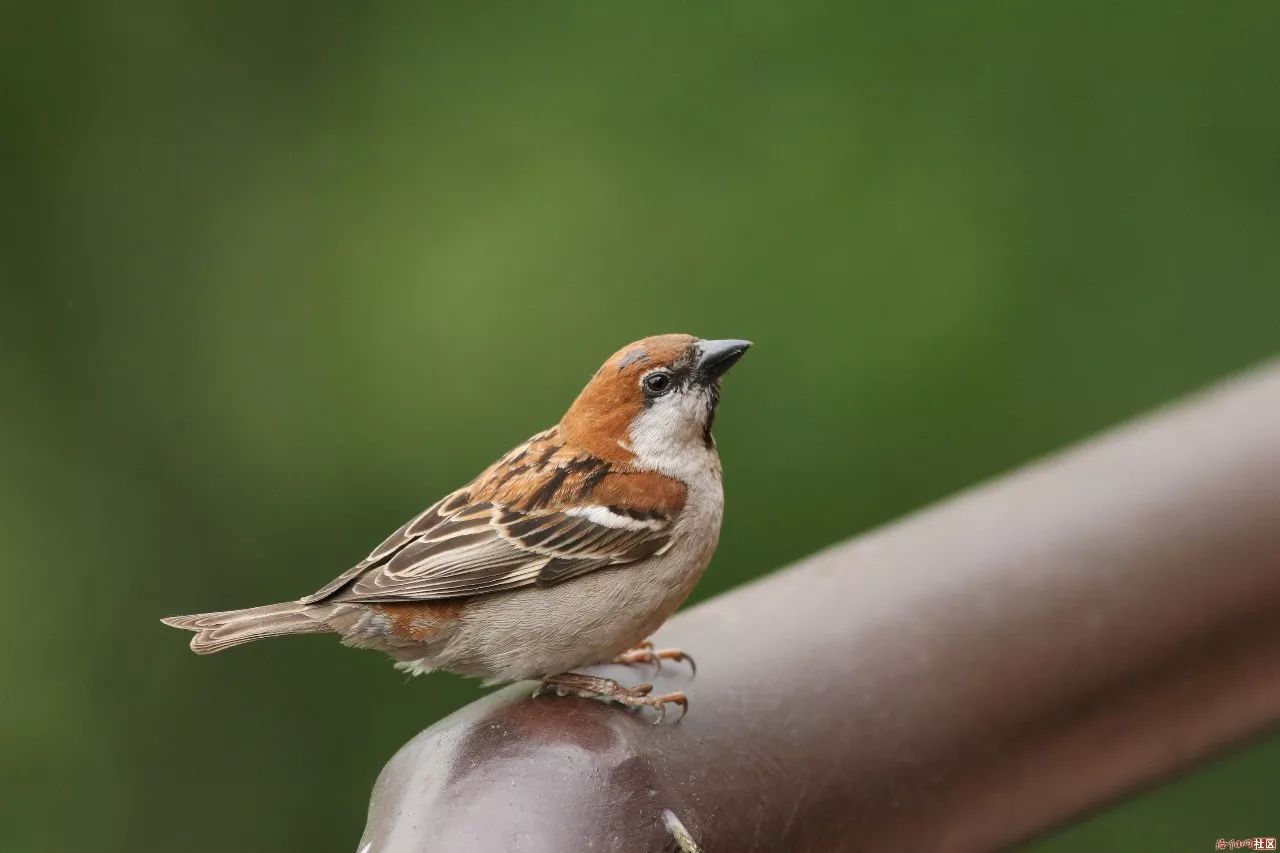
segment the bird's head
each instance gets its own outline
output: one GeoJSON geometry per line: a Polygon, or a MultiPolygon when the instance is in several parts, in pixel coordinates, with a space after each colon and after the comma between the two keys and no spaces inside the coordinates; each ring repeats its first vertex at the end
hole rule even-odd
{"type": "Polygon", "coordinates": [[[672,472],[683,464],[674,457],[685,457],[692,448],[713,449],[711,429],[719,398],[721,377],[752,344],[744,340],[702,340],[682,333],[647,337],[622,348],[607,360],[582,391],[560,423],[566,438],[604,459],[639,462],[642,466],[672,472]]]}

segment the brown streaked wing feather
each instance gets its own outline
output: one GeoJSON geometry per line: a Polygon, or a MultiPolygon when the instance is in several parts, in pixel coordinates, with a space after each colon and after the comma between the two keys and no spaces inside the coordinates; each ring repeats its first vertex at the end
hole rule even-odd
{"type": "Polygon", "coordinates": [[[573,578],[610,564],[609,560],[589,560],[552,558],[539,572],[535,582],[540,586],[550,586],[573,578]]]}
{"type": "Polygon", "coordinates": [[[651,556],[669,546],[672,526],[684,506],[684,483],[656,473],[629,470],[563,446],[552,428],[506,455],[467,487],[446,497],[399,529],[362,562],[304,601],[309,603],[333,596],[336,600],[368,603],[444,599],[508,590],[535,584],[555,584],[603,567],[631,563],[651,556]],[[569,513],[574,507],[601,506],[613,513],[604,520],[626,526],[616,526],[569,513]]]}
{"type": "Polygon", "coordinates": [[[451,527],[452,521],[443,523],[394,555],[390,560],[369,569],[348,590],[338,595],[338,600],[373,602],[438,599],[508,590],[535,584],[554,584],[603,567],[633,562],[650,556],[670,541],[670,522],[654,522],[647,528],[617,528],[558,511],[529,513],[495,509],[486,529],[469,528],[447,538],[437,538],[437,533],[451,527]]]}

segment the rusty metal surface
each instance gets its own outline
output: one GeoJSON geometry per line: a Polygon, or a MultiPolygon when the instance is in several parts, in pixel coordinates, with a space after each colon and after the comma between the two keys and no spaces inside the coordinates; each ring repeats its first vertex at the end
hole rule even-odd
{"type": "MultiPolygon", "coordinates": [[[[1280,483],[1280,366],[1274,365],[853,541],[679,615],[658,634],[661,643],[681,646],[698,657],[698,676],[669,663],[656,688],[687,690],[692,710],[680,725],[651,726],[648,718],[579,698],[528,698],[531,685],[514,685],[460,711],[414,738],[387,764],[374,791],[361,852],[445,851],[679,850],[672,817],[704,851],[912,849],[983,850],[1021,840],[1180,771],[1277,723],[1280,712],[1280,483]]],[[[633,681],[650,679],[649,670],[599,669],[633,681]]]]}

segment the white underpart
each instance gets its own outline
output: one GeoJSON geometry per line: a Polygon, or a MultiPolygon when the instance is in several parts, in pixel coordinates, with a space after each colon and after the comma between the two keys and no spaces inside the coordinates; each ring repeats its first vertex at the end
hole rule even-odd
{"type": "Polygon", "coordinates": [[[663,526],[662,522],[655,520],[641,520],[617,513],[607,507],[598,505],[591,505],[567,510],[566,514],[571,516],[584,518],[596,524],[612,528],[623,529],[657,529],[663,526]]]}
{"type": "Polygon", "coordinates": [[[428,662],[428,657],[418,658],[419,659],[398,662],[394,664],[395,668],[412,676],[424,675],[434,671],[434,667],[428,662]]]}

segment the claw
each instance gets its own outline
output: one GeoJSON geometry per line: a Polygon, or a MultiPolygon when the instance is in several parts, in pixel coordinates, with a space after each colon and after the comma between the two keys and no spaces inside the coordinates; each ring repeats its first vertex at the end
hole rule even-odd
{"type": "Polygon", "coordinates": [[[663,660],[672,660],[678,662],[689,662],[692,676],[696,675],[697,666],[692,656],[677,648],[655,649],[653,642],[647,640],[637,646],[622,653],[614,659],[614,663],[626,665],[641,663],[652,663],[655,667],[655,674],[662,671],[663,660]]]}
{"type": "Polygon", "coordinates": [[[559,696],[574,695],[586,698],[596,698],[614,701],[633,709],[650,707],[657,711],[656,725],[666,720],[668,704],[679,704],[683,710],[677,722],[684,717],[688,710],[688,700],[684,693],[676,692],[655,696],[651,695],[654,687],[651,683],[642,683],[631,688],[625,688],[615,680],[571,673],[567,673],[546,678],[535,692],[535,696],[552,689],[559,696]]]}
{"type": "Polygon", "coordinates": [[[690,665],[691,676],[695,676],[697,671],[697,666],[695,661],[692,656],[678,649],[664,649],[656,651],[655,656],[660,659],[665,658],[678,662],[686,662],[690,665]]]}
{"type": "Polygon", "coordinates": [[[681,713],[675,723],[679,723],[687,713],[688,709],[688,698],[682,693],[675,692],[655,697],[653,701],[657,703],[653,706],[659,711],[653,725],[659,725],[665,721],[667,712],[666,707],[668,703],[673,704],[678,704],[681,708],[681,713]]]}

